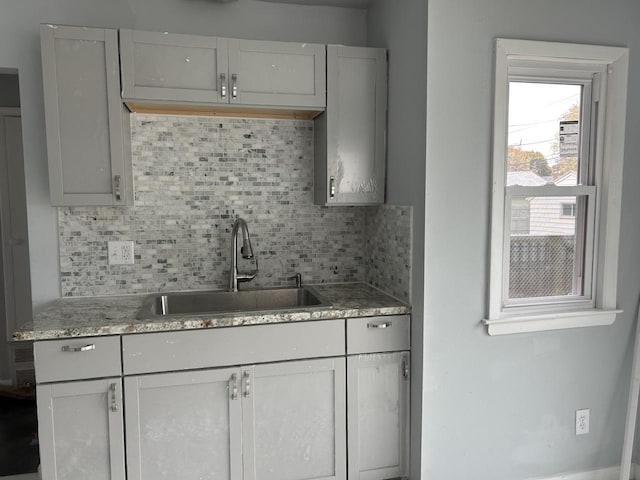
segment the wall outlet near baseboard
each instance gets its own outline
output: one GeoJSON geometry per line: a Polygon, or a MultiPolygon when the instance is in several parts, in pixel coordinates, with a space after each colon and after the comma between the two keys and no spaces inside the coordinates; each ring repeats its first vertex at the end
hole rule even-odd
{"type": "Polygon", "coordinates": [[[134,241],[108,241],[108,257],[109,265],[134,264],[134,241]]]}
{"type": "Polygon", "coordinates": [[[576,435],[581,435],[589,433],[590,421],[590,409],[582,409],[576,410],[575,419],[575,431],[576,435]]]}

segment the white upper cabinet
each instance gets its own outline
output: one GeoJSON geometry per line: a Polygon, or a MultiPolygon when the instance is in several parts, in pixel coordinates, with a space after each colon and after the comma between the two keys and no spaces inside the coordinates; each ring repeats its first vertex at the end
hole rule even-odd
{"type": "Polygon", "coordinates": [[[323,205],[363,205],[384,203],[386,148],[387,73],[386,50],[374,48],[327,46],[327,101],[326,112],[315,119],[315,203],[323,205]]]}
{"type": "Polygon", "coordinates": [[[231,91],[230,102],[239,104],[311,107],[324,107],[326,103],[325,46],[316,44],[277,42],[229,39],[229,70],[231,91]]]}
{"type": "Polygon", "coordinates": [[[128,113],[121,102],[117,31],[110,29],[41,25],[41,37],[44,95],[51,196],[52,204],[60,206],[83,205],[103,205],[108,206],[132,204],[133,200],[128,113]]]}
{"type": "Polygon", "coordinates": [[[325,106],[325,49],[323,45],[243,40],[201,36],[125,30],[120,30],[120,47],[123,87],[122,96],[125,101],[169,102],[207,104],[228,104],[285,107],[317,108],[325,106]]]}
{"type": "Polygon", "coordinates": [[[193,102],[204,103],[227,103],[226,78],[228,66],[227,40],[215,37],[161,33],[120,29],[120,47],[122,78],[122,99],[193,102]]]}

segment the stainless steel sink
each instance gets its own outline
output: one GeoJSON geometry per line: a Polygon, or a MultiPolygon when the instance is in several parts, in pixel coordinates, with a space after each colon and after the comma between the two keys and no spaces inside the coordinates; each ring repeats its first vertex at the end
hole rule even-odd
{"type": "Polygon", "coordinates": [[[288,309],[324,306],[323,302],[315,295],[305,288],[277,288],[273,289],[251,290],[234,292],[224,291],[184,292],[151,295],[146,299],[137,316],[139,320],[170,315],[192,315],[218,313],[288,309]]]}

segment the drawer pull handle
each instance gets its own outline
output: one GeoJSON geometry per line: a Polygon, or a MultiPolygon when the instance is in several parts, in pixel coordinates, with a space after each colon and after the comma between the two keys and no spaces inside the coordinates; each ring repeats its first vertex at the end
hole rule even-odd
{"type": "Polygon", "coordinates": [[[236,374],[232,374],[230,381],[231,397],[232,400],[236,400],[238,397],[238,387],[237,376],[236,374]]]}
{"type": "Polygon", "coordinates": [[[246,398],[250,397],[251,391],[251,385],[250,372],[245,370],[244,374],[245,386],[244,397],[246,398]]]}
{"type": "Polygon", "coordinates": [[[62,349],[63,352],[85,352],[93,350],[97,349],[96,348],[95,344],[90,344],[80,347],[63,346],[62,349]]]}
{"type": "Polygon", "coordinates": [[[118,203],[122,200],[121,195],[121,176],[119,175],[115,175],[114,178],[114,193],[115,199],[118,203]]]}
{"type": "Polygon", "coordinates": [[[111,383],[109,388],[110,390],[111,396],[111,400],[110,409],[113,413],[118,411],[117,399],[116,392],[116,383],[111,383]]]}
{"type": "Polygon", "coordinates": [[[387,321],[387,322],[378,323],[374,322],[371,322],[367,324],[368,329],[369,328],[378,329],[382,329],[389,328],[393,325],[391,321],[387,321]]]}

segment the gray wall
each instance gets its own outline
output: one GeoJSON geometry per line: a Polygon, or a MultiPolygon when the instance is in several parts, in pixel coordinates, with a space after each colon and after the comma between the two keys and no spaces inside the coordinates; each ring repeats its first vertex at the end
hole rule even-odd
{"type": "Polygon", "coordinates": [[[39,38],[39,22],[105,27],[121,27],[258,39],[340,43],[363,46],[366,36],[366,16],[364,10],[272,4],[253,0],[243,0],[230,4],[218,4],[205,0],[116,0],[109,2],[94,0],[25,0],[20,2],[4,2],[0,19],[0,68],[15,68],[19,70],[25,144],[24,148],[29,224],[33,302],[36,309],[60,295],[55,210],[49,206],[48,174],[47,170],[39,38]]]}
{"type": "Polygon", "coordinates": [[[424,478],[435,479],[473,478],[479,480],[517,480],[610,466],[620,462],[628,387],[633,324],[640,285],[640,187],[640,136],[640,98],[637,87],[640,83],[640,3],[626,0],[603,2],[528,0],[429,0],[428,31],[425,310],[424,478]],[[631,53],[624,175],[618,304],[625,312],[610,326],[489,338],[479,322],[486,314],[488,233],[491,189],[491,148],[493,43],[495,37],[504,37],[628,46],[631,53]],[[579,408],[591,408],[591,434],[574,436],[574,413],[579,408]]]}
{"type": "MultiPolygon", "coordinates": [[[[388,152],[386,201],[391,204],[413,206],[413,216],[412,323],[412,365],[411,416],[412,420],[411,443],[411,479],[420,479],[420,468],[422,424],[423,321],[424,273],[424,229],[425,215],[424,202],[426,105],[427,47],[427,0],[405,0],[401,3],[388,0],[375,0],[368,11],[367,32],[369,46],[387,47],[389,59],[389,98],[387,148],[388,152]]],[[[435,479],[452,477],[430,477],[435,479]]]]}

